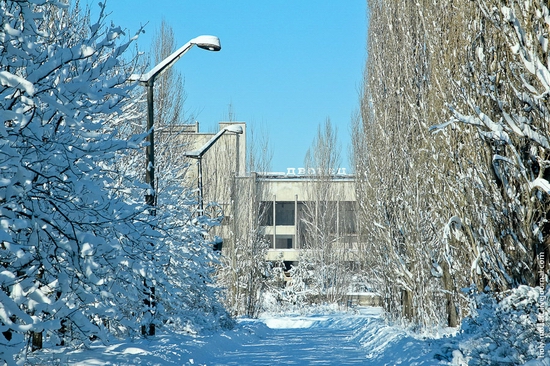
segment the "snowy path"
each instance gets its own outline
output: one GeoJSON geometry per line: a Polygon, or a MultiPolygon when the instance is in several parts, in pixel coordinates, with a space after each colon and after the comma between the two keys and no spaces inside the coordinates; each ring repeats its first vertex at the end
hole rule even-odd
{"type": "MultiPolygon", "coordinates": [[[[108,345],[98,342],[88,349],[75,349],[51,348],[32,354],[25,364],[37,365],[102,366],[106,365],[127,366],[147,365],[164,366],[168,365],[187,366],[221,366],[240,365],[244,366],[313,365],[401,365],[405,366],[464,365],[469,364],[459,349],[472,353],[471,346],[488,350],[482,356],[489,364],[503,364],[502,360],[510,360],[506,364],[521,364],[518,357],[513,359],[500,353],[491,354],[486,336],[480,347],[480,338],[464,338],[464,334],[456,336],[453,329],[440,329],[436,337],[412,333],[401,328],[386,324],[380,314],[381,308],[363,308],[356,312],[335,313],[306,316],[283,316],[276,314],[266,314],[264,318],[255,320],[241,319],[234,329],[193,336],[189,334],[165,331],[146,339],[141,338],[116,341],[108,345]]],[[[543,360],[532,360],[528,366],[550,366],[550,357],[543,360]]]]}
{"type": "Polygon", "coordinates": [[[57,349],[35,354],[28,360],[30,364],[52,364],[82,366],[111,365],[123,366],[128,365],[196,365],[219,366],[242,365],[247,366],[284,365],[436,365],[439,359],[430,345],[431,341],[414,338],[402,330],[386,325],[381,317],[379,308],[364,308],[355,313],[340,313],[306,316],[284,316],[272,314],[257,320],[241,319],[235,329],[194,336],[171,332],[161,333],[152,338],[120,341],[109,345],[97,344],[88,349],[70,350],[57,349]]]}
{"type": "MultiPolygon", "coordinates": [[[[358,327],[364,322],[353,322],[349,316],[345,318],[346,322],[338,321],[338,318],[318,316],[305,318],[299,317],[269,318],[265,322],[269,329],[260,339],[256,339],[249,343],[240,345],[237,349],[229,350],[217,357],[213,365],[241,365],[245,364],[254,365],[347,365],[364,364],[367,360],[367,352],[353,336],[358,327]]],[[[361,320],[366,320],[363,315],[361,320]]]]}

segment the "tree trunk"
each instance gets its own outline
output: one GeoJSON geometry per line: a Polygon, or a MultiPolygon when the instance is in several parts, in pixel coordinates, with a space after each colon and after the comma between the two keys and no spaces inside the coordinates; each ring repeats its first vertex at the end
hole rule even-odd
{"type": "Polygon", "coordinates": [[[443,284],[445,292],[446,301],[447,323],[448,327],[457,327],[459,324],[458,316],[457,312],[457,308],[454,303],[453,296],[454,290],[451,277],[448,263],[444,260],[442,264],[443,274],[443,284]]]}
{"type": "Polygon", "coordinates": [[[409,321],[412,321],[414,316],[413,301],[412,303],[413,297],[412,292],[408,290],[402,290],[402,306],[403,318],[404,318],[409,321]]]}
{"type": "Polygon", "coordinates": [[[43,341],[42,332],[31,332],[31,348],[33,352],[37,350],[38,350],[42,349],[43,345],[43,341]]]}

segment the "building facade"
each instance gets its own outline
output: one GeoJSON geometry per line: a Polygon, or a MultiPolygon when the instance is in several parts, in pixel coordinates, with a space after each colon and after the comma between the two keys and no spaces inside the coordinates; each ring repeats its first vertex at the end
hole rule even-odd
{"type": "Polygon", "coordinates": [[[238,177],[237,182],[247,179],[253,181],[260,218],[258,223],[260,232],[269,245],[267,259],[272,261],[281,260],[287,262],[295,262],[299,260],[300,251],[313,249],[319,247],[317,241],[328,238],[336,246],[344,247],[357,241],[357,229],[355,202],[354,177],[344,173],[336,174],[325,179],[322,185],[317,184],[324,179],[311,173],[295,174],[290,170],[286,174],[280,173],[254,173],[249,177],[238,177]]]}
{"type": "MultiPolygon", "coordinates": [[[[211,234],[223,240],[224,254],[229,255],[243,238],[254,234],[254,240],[264,240],[268,248],[265,260],[282,261],[288,264],[299,261],[301,252],[305,250],[319,250],[328,246],[344,251],[351,262],[358,243],[354,176],[340,169],[323,175],[311,168],[288,168],[286,172],[272,173],[247,171],[246,162],[246,132],[241,135],[224,135],[203,158],[203,201],[212,203],[205,210],[206,215],[215,216],[223,212],[223,219],[220,226],[212,229],[211,234]],[[209,208],[215,207],[210,213],[209,208]]],[[[215,134],[199,133],[198,127],[189,133],[189,149],[197,149],[215,134]]],[[[197,179],[198,170],[194,168],[195,163],[192,159],[187,162],[188,172],[186,176],[192,186],[197,179]]],[[[246,124],[242,122],[221,122],[219,126],[220,130],[231,124],[238,124],[246,131],[246,124]]]]}

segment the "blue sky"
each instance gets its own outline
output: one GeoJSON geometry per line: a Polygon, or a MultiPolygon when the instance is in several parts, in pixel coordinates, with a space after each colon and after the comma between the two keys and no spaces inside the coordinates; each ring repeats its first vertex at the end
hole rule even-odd
{"type": "MultiPolygon", "coordinates": [[[[107,0],[108,19],[133,34],[142,25],[146,24],[146,33],[140,36],[138,43],[140,50],[149,51],[152,39],[163,18],[173,29],[179,47],[198,35],[207,34],[219,36],[222,46],[221,52],[207,52],[195,47],[173,66],[185,77],[185,89],[187,93],[186,110],[198,120],[202,131],[216,131],[218,121],[227,120],[231,104],[235,120],[247,122],[247,126],[259,133],[263,131],[268,134],[270,146],[273,152],[272,171],[286,171],[287,167],[302,167],[306,151],[310,147],[319,125],[329,118],[337,128],[342,148],[342,166],[349,169],[348,152],[350,140],[350,124],[352,116],[359,106],[359,94],[366,55],[366,35],[367,29],[366,0],[274,0],[270,1],[244,0],[229,1],[225,0],[135,0],[129,1],[107,0]]],[[[97,10],[97,0],[80,1],[97,10]]]]}

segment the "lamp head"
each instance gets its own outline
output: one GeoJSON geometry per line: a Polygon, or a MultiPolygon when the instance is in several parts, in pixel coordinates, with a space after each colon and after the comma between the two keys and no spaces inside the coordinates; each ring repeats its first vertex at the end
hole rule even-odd
{"type": "Polygon", "coordinates": [[[241,125],[232,124],[234,125],[230,125],[224,128],[225,131],[230,132],[237,134],[241,134],[243,133],[243,129],[241,125]]]}
{"type": "Polygon", "coordinates": [[[207,35],[201,35],[192,40],[191,42],[200,48],[211,51],[217,51],[221,50],[221,44],[219,38],[215,36],[207,35]]]}

